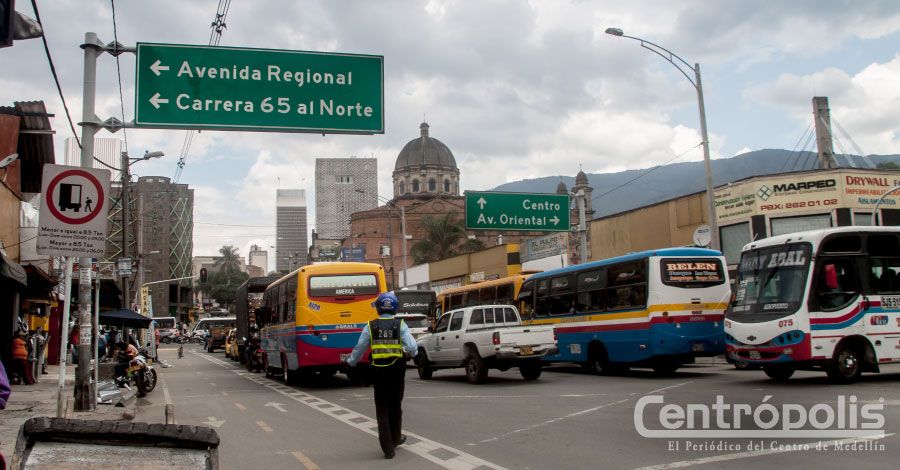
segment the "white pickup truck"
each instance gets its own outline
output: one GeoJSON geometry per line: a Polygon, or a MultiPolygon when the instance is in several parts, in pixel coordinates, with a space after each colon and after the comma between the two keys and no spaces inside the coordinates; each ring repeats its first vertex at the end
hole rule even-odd
{"type": "Polygon", "coordinates": [[[420,378],[426,380],[431,378],[434,370],[465,367],[467,380],[471,383],[482,383],[486,380],[489,367],[505,371],[516,365],[525,380],[536,380],[542,373],[542,356],[557,352],[557,344],[552,327],[538,326],[522,326],[517,308],[507,305],[483,305],[452,310],[442,315],[429,334],[418,339],[418,353],[415,360],[420,378]]]}

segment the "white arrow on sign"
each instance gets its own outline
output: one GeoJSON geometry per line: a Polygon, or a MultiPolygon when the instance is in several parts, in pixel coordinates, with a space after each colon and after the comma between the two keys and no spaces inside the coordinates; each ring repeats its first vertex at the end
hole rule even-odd
{"type": "Polygon", "coordinates": [[[221,427],[226,421],[227,420],[218,420],[214,417],[210,416],[207,421],[206,421],[201,424],[204,424],[217,428],[221,427]]]}
{"type": "Polygon", "coordinates": [[[170,67],[168,66],[161,65],[161,62],[162,61],[158,60],[151,64],[150,69],[157,75],[155,76],[159,76],[161,75],[160,71],[166,71],[170,69],[170,67]]]}
{"type": "Polygon", "coordinates": [[[264,406],[268,407],[272,407],[277,409],[281,412],[288,412],[284,408],[284,404],[272,402],[267,402],[264,406]]]}
{"type": "Polygon", "coordinates": [[[555,215],[552,219],[549,219],[550,221],[554,223],[554,225],[558,225],[558,224],[560,220],[558,217],[558,216],[555,215]]]}
{"type": "Polygon", "coordinates": [[[487,202],[482,196],[479,200],[476,201],[479,205],[482,210],[487,202]]]}
{"type": "Polygon", "coordinates": [[[167,104],[170,100],[165,98],[160,98],[160,94],[156,92],[156,94],[152,96],[149,100],[152,105],[157,109],[161,108],[160,107],[159,104],[167,104]]]}

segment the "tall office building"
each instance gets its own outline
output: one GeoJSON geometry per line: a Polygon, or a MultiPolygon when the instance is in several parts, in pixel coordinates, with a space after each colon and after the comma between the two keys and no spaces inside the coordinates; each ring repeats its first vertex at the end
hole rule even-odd
{"type": "Polygon", "coordinates": [[[332,240],[339,240],[350,236],[350,215],[355,212],[377,208],[377,158],[317,158],[316,163],[315,181],[316,195],[316,232],[319,239],[332,240]]]}
{"type": "MultiPolygon", "coordinates": [[[[93,161],[93,168],[110,170],[111,174],[111,181],[118,182],[121,180],[121,174],[119,170],[115,170],[112,168],[119,168],[121,163],[121,153],[123,150],[123,143],[120,139],[112,138],[103,138],[99,137],[94,140],[94,149],[95,157],[102,162],[93,161]]],[[[65,165],[74,166],[81,166],[81,151],[75,138],[70,137],[65,140],[65,165]]]]}
{"type": "Polygon", "coordinates": [[[301,189],[278,189],[276,196],[276,270],[280,272],[287,272],[307,264],[308,255],[307,236],[307,213],[305,191],[301,189]]]}

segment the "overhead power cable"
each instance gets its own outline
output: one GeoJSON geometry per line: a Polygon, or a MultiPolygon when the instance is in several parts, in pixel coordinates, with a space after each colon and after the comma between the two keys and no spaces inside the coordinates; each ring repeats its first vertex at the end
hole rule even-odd
{"type": "MultiPolygon", "coordinates": [[[[219,0],[216,13],[210,26],[211,30],[210,32],[209,45],[214,46],[218,46],[221,40],[222,32],[227,29],[226,20],[230,6],[231,0],[219,0]]],[[[185,137],[181,152],[177,163],[177,167],[172,182],[178,183],[184,167],[186,163],[186,158],[189,154],[193,138],[197,131],[191,130],[185,131],[185,137]]]]}
{"type": "MultiPolygon", "coordinates": [[[[124,99],[122,87],[122,80],[120,62],[118,50],[117,23],[116,19],[115,0],[110,0],[112,12],[112,16],[114,39],[114,49],[113,54],[115,58],[116,62],[117,75],[120,100],[120,107],[123,124],[125,120],[124,99]]],[[[122,127],[125,154],[128,154],[128,145],[126,129],[122,127]]]]}
{"type": "Polygon", "coordinates": [[[611,189],[592,198],[591,200],[594,201],[621,188],[626,186],[631,183],[670,163],[685,155],[691,151],[701,146],[702,142],[677,155],[671,159],[646,171],[635,177],[611,189]]]}
{"type": "Polygon", "coordinates": [[[41,36],[45,52],[56,86],[58,93],[63,105],[70,128],[77,143],[80,149],[82,146],[78,134],[75,129],[73,121],[64,96],[61,87],[57,72],[49,48],[46,29],[42,24],[36,0],[31,1],[37,22],[43,32],[41,36]]]}

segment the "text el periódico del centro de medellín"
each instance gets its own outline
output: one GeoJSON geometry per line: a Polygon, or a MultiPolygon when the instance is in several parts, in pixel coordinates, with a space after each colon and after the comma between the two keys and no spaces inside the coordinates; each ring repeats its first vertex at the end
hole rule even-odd
{"type": "MultiPolygon", "coordinates": [[[[347,103],[336,103],[331,99],[322,98],[294,104],[290,102],[289,97],[268,97],[257,103],[251,100],[229,99],[216,99],[193,97],[187,93],[180,93],[175,99],[175,105],[181,110],[239,112],[252,113],[257,109],[265,113],[275,112],[283,114],[291,113],[292,108],[297,114],[310,115],[317,114],[330,116],[371,117],[375,112],[371,106],[366,106],[359,102],[347,103]]],[[[191,65],[186,59],[179,68],[176,76],[180,78],[197,78],[217,80],[259,81],[285,83],[296,83],[299,88],[309,84],[322,85],[353,86],[353,72],[336,73],[332,72],[319,72],[308,69],[298,71],[292,70],[283,70],[281,66],[269,64],[264,70],[246,65],[242,66],[234,65],[230,67],[216,67],[191,65]]]]}

